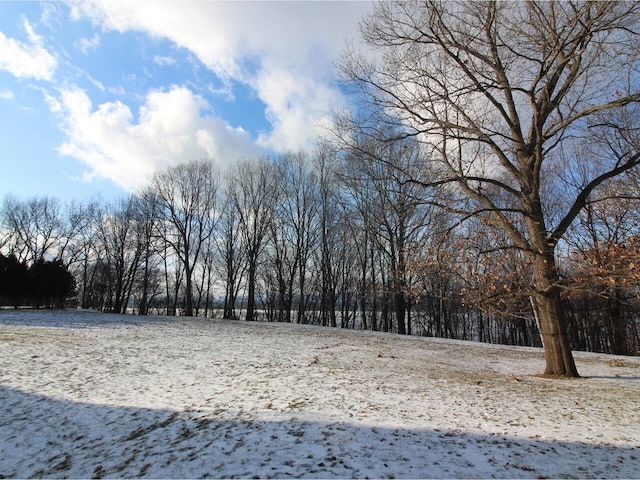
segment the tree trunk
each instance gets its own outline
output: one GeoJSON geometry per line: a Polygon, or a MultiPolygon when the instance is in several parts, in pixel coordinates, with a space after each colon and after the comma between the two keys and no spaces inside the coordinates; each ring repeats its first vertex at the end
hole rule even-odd
{"type": "Polygon", "coordinates": [[[395,290],[393,294],[393,299],[394,309],[398,326],[398,334],[407,334],[406,326],[405,321],[405,302],[404,293],[401,289],[400,282],[395,282],[395,290]]]}
{"type": "Polygon", "coordinates": [[[235,308],[236,299],[235,290],[235,286],[236,280],[234,270],[234,253],[229,249],[226,261],[226,274],[225,297],[223,313],[223,319],[236,319],[235,308]]]}
{"type": "Polygon", "coordinates": [[[192,317],[194,313],[193,294],[192,276],[191,267],[186,261],[185,264],[186,289],[185,296],[185,309],[184,316],[192,317]]]}
{"type": "Polygon", "coordinates": [[[609,291],[604,303],[603,316],[605,320],[605,324],[609,334],[610,353],[618,355],[629,355],[629,350],[627,344],[627,323],[622,311],[621,288],[616,286],[609,291]]]}
{"type": "Polygon", "coordinates": [[[149,277],[149,254],[148,249],[145,255],[144,269],[142,287],[143,288],[139,308],[138,315],[142,316],[146,316],[148,312],[148,299],[149,277]]]}
{"type": "Polygon", "coordinates": [[[247,300],[246,321],[255,321],[255,285],[256,267],[253,260],[250,260],[251,263],[248,270],[248,287],[247,300]]]}
{"type": "Polygon", "coordinates": [[[306,261],[301,257],[299,267],[299,296],[297,318],[297,324],[306,323],[304,316],[306,308],[305,301],[305,286],[306,270],[305,265],[306,261]]]}
{"type": "Polygon", "coordinates": [[[546,254],[535,255],[534,266],[534,281],[537,292],[535,297],[540,323],[540,331],[545,355],[546,367],[543,375],[551,376],[579,377],[568,340],[566,320],[564,316],[558,284],[559,280],[555,264],[553,252],[548,250],[546,254]]]}

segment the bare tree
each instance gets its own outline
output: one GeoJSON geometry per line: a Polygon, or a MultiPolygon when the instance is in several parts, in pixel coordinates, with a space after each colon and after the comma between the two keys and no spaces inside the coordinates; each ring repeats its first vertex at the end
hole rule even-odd
{"type": "Polygon", "coordinates": [[[246,270],[245,252],[241,244],[238,210],[226,191],[219,222],[217,226],[218,240],[215,245],[218,254],[217,259],[220,263],[219,267],[220,275],[224,279],[225,291],[223,310],[223,319],[237,319],[236,304],[239,292],[241,288],[243,276],[246,270]]]}
{"type": "Polygon", "coordinates": [[[237,165],[227,178],[228,186],[228,194],[236,209],[238,216],[238,224],[247,263],[247,303],[246,320],[251,321],[255,320],[255,305],[256,277],[259,263],[265,244],[265,240],[274,217],[274,208],[277,197],[277,179],[274,165],[266,158],[261,158],[255,162],[247,160],[237,165]]]}
{"type": "Polygon", "coordinates": [[[266,266],[265,279],[268,300],[278,305],[270,305],[273,312],[271,320],[290,322],[294,292],[294,286],[299,258],[295,249],[295,235],[292,228],[284,222],[282,204],[276,210],[273,220],[269,227],[268,243],[266,247],[266,266]]]}
{"type": "Polygon", "coordinates": [[[139,280],[139,296],[138,315],[144,316],[148,314],[150,301],[157,289],[159,283],[156,278],[158,258],[156,240],[156,216],[157,206],[153,197],[149,197],[137,196],[135,214],[137,221],[137,232],[139,244],[142,250],[142,275],[139,280]]]}
{"type": "Polygon", "coordinates": [[[20,260],[33,263],[47,259],[52,260],[62,260],[65,256],[65,251],[83,225],[84,218],[77,205],[73,204],[66,206],[61,203],[59,199],[52,197],[36,197],[26,200],[22,200],[14,196],[8,195],[4,200],[1,211],[2,225],[8,230],[5,248],[17,256],[20,260]]]}
{"type": "Polygon", "coordinates": [[[73,270],[76,280],[76,287],[79,303],[82,308],[89,308],[91,305],[89,300],[93,289],[93,282],[97,272],[98,260],[102,252],[102,246],[99,236],[99,226],[101,219],[101,213],[102,209],[97,201],[90,201],[85,204],[80,206],[78,210],[82,212],[82,218],[76,218],[75,222],[82,227],[78,229],[78,234],[69,249],[69,256],[73,259],[67,262],[73,270]]]}
{"type": "Polygon", "coordinates": [[[341,216],[339,206],[336,179],[337,162],[335,149],[327,142],[318,143],[314,158],[314,165],[318,179],[320,217],[319,236],[320,248],[315,252],[319,258],[318,262],[320,270],[321,322],[323,326],[337,327],[336,309],[338,301],[339,268],[337,258],[339,257],[340,243],[338,236],[340,231],[339,222],[341,216]]]}
{"type": "Polygon", "coordinates": [[[296,279],[298,304],[296,322],[301,323],[305,321],[304,314],[306,309],[307,283],[308,269],[314,247],[318,238],[318,218],[320,205],[318,179],[311,167],[310,159],[304,151],[294,153],[290,152],[279,158],[276,166],[281,185],[281,196],[276,209],[279,222],[278,231],[274,232],[276,238],[280,237],[284,242],[280,251],[286,251],[288,246],[291,254],[288,276],[289,297],[293,296],[293,280],[296,279]]]}
{"type": "MultiPolygon", "coordinates": [[[[363,38],[380,56],[370,61],[352,50],[346,53],[341,66],[345,76],[369,99],[371,108],[381,108],[398,120],[407,135],[413,135],[424,142],[425,156],[441,170],[439,184],[450,184],[448,197],[461,196],[457,208],[460,214],[477,216],[507,232],[511,245],[521,250],[534,271],[531,290],[539,316],[546,361],[545,374],[557,376],[578,376],[568,340],[566,323],[561,306],[560,285],[555,253],[556,246],[592,194],[602,183],[637,165],[640,159],[636,141],[629,141],[628,119],[638,107],[638,2],[474,2],[430,1],[378,3],[375,11],[361,26],[363,38]],[[594,161],[575,156],[577,142],[593,139],[593,133],[613,139],[594,161]],[[562,178],[566,186],[561,206],[551,216],[549,208],[556,200],[545,196],[545,178],[562,178]],[[571,182],[572,167],[582,164],[589,173],[582,183],[571,182]]],[[[443,207],[454,208],[450,201],[443,207]]]]}
{"type": "Polygon", "coordinates": [[[200,258],[205,243],[214,230],[216,218],[216,200],[219,181],[219,177],[209,160],[198,160],[157,171],[154,175],[150,186],[144,195],[154,202],[157,207],[158,222],[161,226],[159,231],[180,261],[184,273],[185,287],[185,299],[184,316],[193,316],[194,312],[193,283],[195,266],[200,258]]]}
{"type": "MultiPolygon", "coordinates": [[[[430,193],[420,186],[416,180],[426,181],[427,172],[422,162],[419,144],[412,138],[387,141],[367,134],[367,129],[362,129],[361,120],[342,118],[337,133],[336,140],[346,151],[341,177],[352,198],[361,219],[363,227],[371,236],[370,246],[385,257],[379,263],[387,276],[380,279],[388,283],[384,289],[385,302],[390,303],[395,317],[398,334],[411,334],[410,318],[407,314],[408,300],[408,252],[415,248],[414,242],[422,237],[421,233],[427,226],[430,210],[426,196],[430,193]]],[[[369,261],[369,268],[375,268],[373,261],[369,261]]],[[[366,257],[361,260],[366,270],[366,257]]],[[[375,317],[371,325],[375,329],[375,317]]],[[[371,126],[375,131],[379,127],[371,126]]]]}
{"type": "Polygon", "coordinates": [[[136,278],[141,268],[145,252],[144,239],[140,234],[137,211],[138,199],[133,194],[113,202],[103,213],[99,227],[99,235],[104,248],[108,279],[112,295],[108,306],[109,312],[125,314],[136,278]]]}

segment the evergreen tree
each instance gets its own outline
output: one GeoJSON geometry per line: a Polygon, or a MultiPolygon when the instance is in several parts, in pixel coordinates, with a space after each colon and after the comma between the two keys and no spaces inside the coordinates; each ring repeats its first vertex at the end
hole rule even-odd
{"type": "Polygon", "coordinates": [[[28,270],[25,264],[19,261],[15,255],[4,256],[0,253],[0,304],[13,305],[16,309],[29,294],[28,270]]]}
{"type": "Polygon", "coordinates": [[[75,286],[74,278],[61,261],[49,261],[39,260],[33,264],[29,270],[33,297],[32,295],[33,306],[37,308],[43,307],[48,308],[63,308],[65,300],[74,292],[75,286]]]}

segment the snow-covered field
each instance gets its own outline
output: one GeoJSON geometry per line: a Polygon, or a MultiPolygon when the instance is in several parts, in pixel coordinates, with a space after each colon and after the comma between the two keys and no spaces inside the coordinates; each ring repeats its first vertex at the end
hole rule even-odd
{"type": "Polygon", "coordinates": [[[0,311],[0,477],[302,477],[307,478],[494,477],[499,478],[640,477],[640,358],[575,353],[581,380],[550,380],[534,376],[544,370],[541,350],[292,325],[177,318],[139,318],[80,312],[0,311]]]}

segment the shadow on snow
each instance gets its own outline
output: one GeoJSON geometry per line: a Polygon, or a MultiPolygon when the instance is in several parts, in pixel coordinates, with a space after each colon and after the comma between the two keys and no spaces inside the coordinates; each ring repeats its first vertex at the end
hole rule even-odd
{"type": "Polygon", "coordinates": [[[102,405],[57,399],[0,386],[0,478],[21,477],[68,477],[72,478],[133,477],[173,478],[180,477],[246,477],[363,478],[368,477],[457,478],[636,477],[640,474],[637,448],[570,442],[547,441],[468,432],[379,427],[348,423],[298,419],[292,410],[290,421],[271,421],[236,418],[229,411],[173,410],[102,405]]]}

